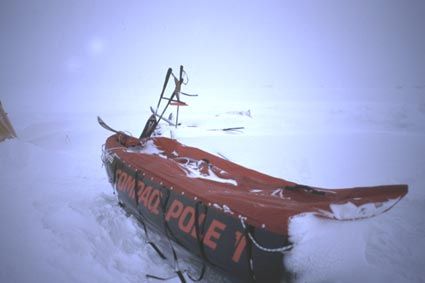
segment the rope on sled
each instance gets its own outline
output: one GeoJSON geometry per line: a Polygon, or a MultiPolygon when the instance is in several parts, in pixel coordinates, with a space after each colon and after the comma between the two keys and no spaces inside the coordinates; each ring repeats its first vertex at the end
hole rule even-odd
{"type": "Polygon", "coordinates": [[[286,252],[290,250],[293,246],[292,244],[288,244],[288,245],[276,248],[268,248],[263,246],[257,242],[251,232],[249,231],[244,219],[244,217],[240,217],[240,221],[242,226],[252,243],[259,249],[266,252],[286,252]]]}
{"type": "MultiPolygon", "coordinates": [[[[167,192],[165,199],[160,199],[164,201],[161,206],[162,210],[164,229],[165,234],[167,239],[173,255],[174,267],[174,271],[176,275],[169,277],[161,277],[149,274],[146,274],[146,278],[149,278],[157,280],[164,281],[171,279],[178,276],[181,282],[184,283],[186,282],[184,275],[185,272],[192,281],[197,282],[203,279],[206,270],[206,266],[205,262],[207,259],[204,251],[202,242],[203,238],[200,230],[202,227],[202,233],[204,230],[204,224],[200,228],[198,207],[201,202],[197,202],[195,208],[195,226],[196,234],[199,245],[201,256],[203,257],[202,266],[200,273],[198,277],[194,277],[188,270],[181,270],[179,266],[178,257],[174,247],[170,238],[173,237],[177,243],[179,242],[172,232],[166,220],[165,219],[166,209],[170,196],[170,192],[167,192]]],[[[162,254],[158,248],[153,246],[157,252],[161,255],[162,254]]]]}
{"type": "MultiPolygon", "coordinates": [[[[196,237],[198,244],[200,253],[203,260],[202,263],[202,267],[200,273],[197,278],[193,277],[189,272],[187,272],[188,276],[192,281],[197,282],[203,279],[206,270],[206,266],[205,262],[208,262],[208,260],[205,253],[203,242],[204,236],[203,238],[205,227],[205,222],[207,221],[203,221],[202,226],[201,228],[200,226],[201,224],[199,220],[199,216],[200,216],[198,208],[200,205],[202,208],[202,202],[198,201],[195,205],[195,225],[194,223],[195,229],[196,237]]],[[[207,209],[207,207],[204,208],[207,209]]]]}

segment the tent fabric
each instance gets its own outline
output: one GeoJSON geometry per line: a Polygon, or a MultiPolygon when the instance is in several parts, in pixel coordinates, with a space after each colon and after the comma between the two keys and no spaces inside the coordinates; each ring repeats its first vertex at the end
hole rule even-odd
{"type": "Polygon", "coordinates": [[[153,178],[160,181],[166,187],[183,194],[187,197],[199,199],[206,204],[221,208],[226,213],[233,217],[242,217],[251,225],[258,227],[265,227],[272,232],[280,234],[287,234],[289,221],[292,216],[304,213],[313,213],[322,217],[343,220],[350,220],[369,217],[385,212],[398,202],[407,192],[407,185],[397,185],[329,190],[300,185],[289,181],[274,177],[252,170],[193,147],[186,146],[175,140],[163,137],[158,137],[140,140],[123,134],[116,134],[107,139],[106,148],[117,158],[135,170],[141,170],[153,178]],[[382,204],[386,202],[390,204],[386,206],[382,204]]]}
{"type": "Polygon", "coordinates": [[[16,133],[9,119],[8,118],[7,114],[4,110],[2,105],[0,101],[0,142],[8,138],[13,138],[17,137],[16,133]]]}

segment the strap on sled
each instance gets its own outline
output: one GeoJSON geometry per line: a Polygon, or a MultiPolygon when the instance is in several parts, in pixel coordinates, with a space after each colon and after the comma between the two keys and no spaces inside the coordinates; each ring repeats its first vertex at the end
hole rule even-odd
{"type": "Polygon", "coordinates": [[[198,201],[195,206],[195,225],[196,238],[199,246],[199,250],[202,258],[202,266],[200,271],[197,277],[193,276],[188,270],[184,270],[180,269],[178,256],[173,244],[171,238],[178,244],[182,245],[174,235],[165,218],[166,213],[166,209],[170,198],[170,191],[164,191],[164,195],[161,199],[161,206],[163,218],[164,232],[166,237],[173,256],[173,262],[175,274],[169,277],[162,277],[150,274],[146,274],[146,278],[149,278],[161,281],[166,281],[176,277],[178,277],[182,283],[186,282],[184,275],[185,274],[189,277],[191,281],[195,282],[199,282],[203,279],[206,272],[206,262],[208,262],[204,249],[203,242],[203,236],[205,229],[205,221],[200,221],[200,215],[199,208],[204,209],[206,218],[207,207],[203,206],[202,202],[198,201]]]}

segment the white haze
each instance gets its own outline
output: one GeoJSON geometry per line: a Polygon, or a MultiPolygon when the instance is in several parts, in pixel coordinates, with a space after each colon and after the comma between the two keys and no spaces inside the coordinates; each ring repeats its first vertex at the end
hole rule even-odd
{"type": "MultiPolygon", "coordinates": [[[[0,237],[0,282],[144,282],[146,273],[169,275],[173,270],[143,243],[143,230],[119,208],[100,162],[101,147],[109,133],[97,125],[96,116],[100,115],[114,127],[139,135],[149,114],[149,106],[155,106],[167,68],[184,65],[191,80],[185,91],[201,96],[187,99],[190,106],[181,111],[182,127],[176,130],[162,126],[163,135],[174,136],[183,142],[226,157],[238,163],[275,176],[310,185],[335,188],[366,185],[405,183],[409,185],[409,194],[390,211],[378,217],[358,222],[327,221],[308,216],[298,217],[291,222],[291,237],[296,247],[286,256],[285,263],[297,276],[298,282],[425,282],[425,122],[425,4],[421,1],[216,1],[209,3],[198,1],[17,1],[0,1],[0,98],[20,138],[0,143],[0,218],[2,225],[0,237]],[[244,126],[243,133],[232,134],[210,129],[244,126]]],[[[210,273],[208,281],[222,280],[210,273]]]]}

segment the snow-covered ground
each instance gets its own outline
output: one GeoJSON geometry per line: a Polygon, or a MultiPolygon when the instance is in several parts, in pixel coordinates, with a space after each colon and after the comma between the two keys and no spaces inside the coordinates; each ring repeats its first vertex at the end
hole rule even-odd
{"type": "MultiPolygon", "coordinates": [[[[367,1],[226,1],[149,1],[131,0],[119,4],[113,1],[29,1],[5,0],[0,2],[0,98],[20,138],[0,143],[0,282],[146,282],[145,274],[167,275],[173,273],[170,265],[161,261],[143,239],[143,229],[119,207],[100,161],[101,147],[109,133],[97,125],[96,116],[100,116],[113,127],[139,135],[150,113],[149,106],[155,107],[166,69],[184,64],[191,80],[184,91],[201,95],[187,100],[190,106],[181,110],[182,127],[175,129],[162,125],[161,133],[259,171],[303,184],[331,188],[404,183],[409,184],[409,193],[393,209],[375,218],[353,222],[337,222],[306,216],[294,218],[290,225],[291,238],[296,247],[285,257],[285,263],[299,282],[425,282],[425,71],[424,2],[419,0],[405,2],[389,0],[367,1]],[[217,128],[246,127],[241,132],[222,132],[217,128]]],[[[216,282],[224,279],[211,272],[204,281],[216,282]]]]}
{"type": "MultiPolygon", "coordinates": [[[[353,222],[341,222],[319,219],[309,216],[295,218],[291,224],[291,238],[297,244],[284,260],[289,269],[296,273],[300,282],[423,282],[425,278],[423,267],[425,263],[425,160],[422,156],[425,151],[425,112],[416,104],[352,103],[299,103],[271,100],[260,102],[255,99],[217,105],[201,97],[191,99],[193,106],[182,110],[181,117],[183,124],[178,130],[162,125],[163,135],[171,134],[186,144],[200,147],[215,154],[220,154],[236,162],[269,174],[306,184],[334,188],[367,185],[407,183],[410,189],[408,195],[389,212],[371,219],[353,222]],[[209,130],[243,125],[243,132],[235,133],[209,130]]],[[[101,146],[109,133],[97,125],[95,113],[76,113],[67,115],[40,113],[18,115],[10,113],[20,138],[0,144],[1,198],[1,221],[3,225],[0,242],[1,249],[0,276],[2,282],[144,282],[146,273],[167,275],[172,272],[169,265],[160,261],[150,247],[144,244],[142,230],[133,218],[128,218],[117,203],[100,162],[101,146]]],[[[145,111],[122,114],[106,113],[102,116],[113,126],[137,135],[149,113],[145,111]]]]}

